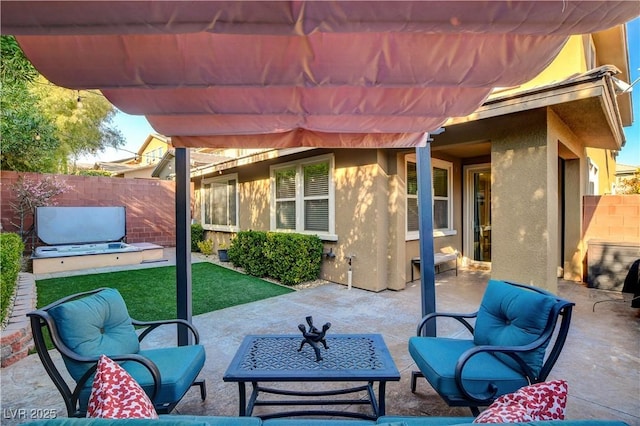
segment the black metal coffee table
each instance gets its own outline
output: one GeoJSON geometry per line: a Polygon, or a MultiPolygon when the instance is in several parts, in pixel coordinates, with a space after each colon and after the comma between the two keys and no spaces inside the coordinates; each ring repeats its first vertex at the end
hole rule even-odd
{"type": "Polygon", "coordinates": [[[250,335],[245,337],[222,379],[226,382],[237,382],[239,386],[239,416],[251,416],[255,406],[306,406],[366,404],[371,406],[373,415],[355,412],[326,410],[289,411],[271,414],[261,415],[263,419],[269,418],[308,415],[325,415],[373,419],[385,414],[385,389],[387,381],[400,381],[400,375],[381,335],[377,334],[347,334],[326,336],[329,349],[321,349],[323,359],[317,362],[313,348],[306,344],[299,353],[302,335],[250,335]],[[366,382],[366,385],[334,390],[303,392],[262,387],[259,382],[366,382]],[[368,399],[334,399],[320,398],[359,392],[367,390],[368,399]],[[295,397],[306,397],[301,399],[259,400],[259,393],[267,393],[295,397]],[[251,382],[253,390],[247,404],[245,384],[251,382]],[[374,382],[379,382],[377,400],[374,389],[374,382]]]}

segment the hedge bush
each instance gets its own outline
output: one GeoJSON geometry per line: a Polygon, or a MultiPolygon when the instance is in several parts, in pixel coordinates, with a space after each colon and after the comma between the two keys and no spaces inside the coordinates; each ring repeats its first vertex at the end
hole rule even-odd
{"type": "Polygon", "coordinates": [[[197,252],[200,250],[198,244],[199,243],[204,241],[204,230],[201,224],[197,223],[193,223],[195,224],[191,224],[191,252],[197,252]]]}
{"type": "Polygon", "coordinates": [[[229,260],[236,266],[243,268],[247,274],[259,277],[269,276],[269,265],[264,253],[264,246],[266,242],[266,232],[260,231],[240,231],[232,241],[228,250],[229,260]]]}
{"type": "Polygon", "coordinates": [[[256,231],[240,231],[232,241],[229,251],[229,258],[234,265],[244,268],[248,274],[263,277],[267,276],[278,280],[285,285],[293,285],[318,278],[321,266],[323,247],[321,240],[316,236],[299,234],[256,231]]]}
{"type": "Polygon", "coordinates": [[[17,282],[18,274],[21,269],[21,260],[24,249],[24,244],[18,234],[12,233],[2,233],[0,236],[0,312],[3,322],[8,313],[10,301],[14,293],[17,282]]]}

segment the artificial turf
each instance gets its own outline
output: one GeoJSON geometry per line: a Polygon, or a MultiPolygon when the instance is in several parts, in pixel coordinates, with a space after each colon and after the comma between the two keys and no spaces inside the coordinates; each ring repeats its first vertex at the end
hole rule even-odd
{"type": "MultiPolygon", "coordinates": [[[[103,287],[115,288],[120,292],[126,303],[130,316],[135,319],[145,321],[176,318],[176,266],[163,267],[74,276],[37,280],[38,308],[69,295],[103,287]]],[[[200,314],[288,293],[294,290],[247,275],[207,262],[192,264],[192,307],[194,316],[200,314]]]]}

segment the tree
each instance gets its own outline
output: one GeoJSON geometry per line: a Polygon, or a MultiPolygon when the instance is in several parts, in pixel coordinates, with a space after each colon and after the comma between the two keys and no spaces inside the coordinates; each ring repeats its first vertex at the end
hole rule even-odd
{"type": "Polygon", "coordinates": [[[632,177],[627,178],[622,180],[621,183],[620,194],[640,194],[640,168],[638,168],[632,177]]]}
{"type": "Polygon", "coordinates": [[[15,192],[15,201],[10,203],[12,209],[18,217],[18,223],[10,223],[18,229],[18,234],[26,244],[28,238],[33,237],[35,211],[37,207],[56,205],[55,198],[59,195],[69,190],[69,186],[64,182],[52,177],[46,176],[39,180],[34,180],[20,176],[18,180],[12,188],[15,192]]]}
{"type": "Polygon", "coordinates": [[[112,123],[116,110],[101,93],[96,91],[84,90],[79,91],[67,89],[52,84],[40,75],[31,87],[30,91],[40,100],[39,105],[45,116],[54,121],[56,129],[56,137],[60,144],[57,151],[57,155],[60,170],[67,172],[66,167],[70,159],[74,164],[78,157],[87,154],[95,154],[109,147],[116,148],[125,144],[125,140],[119,129],[113,127],[112,123]]]}
{"type": "Polygon", "coordinates": [[[85,90],[79,91],[62,88],[54,85],[41,76],[24,55],[15,39],[10,36],[1,36],[2,54],[0,59],[1,79],[0,107],[2,111],[2,120],[0,129],[2,137],[1,168],[8,170],[38,172],[69,172],[68,167],[70,161],[74,163],[80,155],[94,154],[108,147],[118,147],[124,145],[125,141],[120,131],[112,123],[116,110],[99,92],[85,90]]]}
{"type": "Polygon", "coordinates": [[[29,92],[28,87],[37,76],[37,72],[23,54],[14,38],[10,36],[0,36],[1,53],[0,62],[0,134],[2,146],[0,154],[0,165],[1,169],[31,172],[51,172],[55,170],[55,152],[59,145],[54,135],[55,128],[53,122],[39,111],[37,107],[38,99],[29,92]]]}

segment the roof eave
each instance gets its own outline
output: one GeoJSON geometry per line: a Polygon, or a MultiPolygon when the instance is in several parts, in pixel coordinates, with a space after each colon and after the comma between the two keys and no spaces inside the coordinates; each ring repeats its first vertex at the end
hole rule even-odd
{"type": "Polygon", "coordinates": [[[591,72],[566,81],[517,93],[487,101],[471,115],[464,117],[452,118],[446,123],[445,127],[534,109],[550,107],[558,114],[584,143],[588,147],[617,150],[624,146],[625,140],[622,121],[611,77],[612,73],[605,68],[605,72],[591,72]],[[606,122],[606,129],[587,127],[583,123],[597,123],[606,122]],[[579,115],[574,113],[575,109],[582,111],[579,115]],[[598,100],[597,107],[594,107],[594,100],[598,100]],[[579,116],[580,123],[576,122],[579,116]]]}

